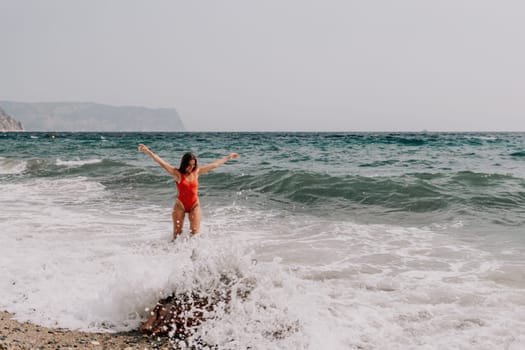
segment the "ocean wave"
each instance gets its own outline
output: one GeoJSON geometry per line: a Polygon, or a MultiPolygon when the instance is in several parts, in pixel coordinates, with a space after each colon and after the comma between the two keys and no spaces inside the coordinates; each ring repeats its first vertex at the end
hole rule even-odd
{"type": "Polygon", "coordinates": [[[448,209],[469,207],[471,211],[494,209],[521,209],[525,204],[525,184],[523,180],[509,175],[477,173],[468,171],[453,173],[417,173],[386,177],[371,177],[356,175],[336,176],[303,171],[276,170],[257,175],[236,176],[226,173],[210,174],[206,181],[212,189],[228,191],[234,190],[243,192],[250,191],[264,195],[273,200],[278,200],[285,203],[296,203],[312,207],[322,207],[328,205],[334,209],[358,206],[378,206],[390,210],[412,212],[429,212],[448,209]]]}
{"type": "Polygon", "coordinates": [[[7,159],[3,157],[0,157],[0,175],[9,175],[20,174],[24,172],[27,166],[27,162],[22,160],[12,159],[7,159]]]}
{"type": "Polygon", "coordinates": [[[387,135],[382,138],[382,141],[386,143],[391,143],[404,145],[411,146],[420,146],[425,144],[434,139],[428,137],[428,136],[416,134],[410,134],[402,136],[394,134],[392,135],[387,135]]]}
{"type": "Polygon", "coordinates": [[[512,176],[503,174],[492,173],[492,174],[476,172],[468,171],[460,171],[451,176],[451,181],[452,183],[464,185],[468,187],[487,186],[496,186],[507,181],[519,180],[512,176]]]}
{"type": "Polygon", "coordinates": [[[388,160],[374,161],[369,163],[361,164],[360,163],[359,167],[372,167],[370,168],[378,167],[389,166],[394,164],[399,163],[399,160],[394,159],[392,160],[388,160]]]}
{"type": "Polygon", "coordinates": [[[454,133],[428,133],[422,132],[420,133],[372,133],[370,134],[364,133],[362,138],[354,140],[359,142],[378,143],[395,144],[403,146],[429,146],[433,147],[438,146],[478,146],[488,144],[507,142],[512,138],[507,134],[496,134],[454,133]]]}
{"type": "Polygon", "coordinates": [[[27,175],[37,177],[74,176],[104,176],[120,169],[130,166],[124,162],[107,159],[100,159],[96,158],[83,160],[69,160],[38,158],[32,158],[23,161],[27,163],[24,171],[27,175]]]}
{"type": "Polygon", "coordinates": [[[519,152],[514,152],[510,154],[510,156],[515,157],[525,157],[525,151],[517,151],[519,152]]]}

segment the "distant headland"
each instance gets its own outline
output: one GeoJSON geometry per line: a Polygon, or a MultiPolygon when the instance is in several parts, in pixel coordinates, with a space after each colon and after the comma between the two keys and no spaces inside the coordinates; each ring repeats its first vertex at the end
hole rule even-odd
{"type": "Polygon", "coordinates": [[[19,121],[14,119],[1,108],[0,109],[0,132],[11,131],[24,131],[23,124],[19,121]]]}
{"type": "Polygon", "coordinates": [[[157,109],[133,106],[113,106],[102,104],[86,102],[49,102],[33,103],[6,101],[0,101],[0,109],[3,109],[5,115],[9,116],[20,124],[20,130],[4,130],[8,131],[100,131],[104,132],[117,131],[129,132],[143,131],[184,131],[185,127],[176,109],[172,108],[161,108],[157,109]]]}

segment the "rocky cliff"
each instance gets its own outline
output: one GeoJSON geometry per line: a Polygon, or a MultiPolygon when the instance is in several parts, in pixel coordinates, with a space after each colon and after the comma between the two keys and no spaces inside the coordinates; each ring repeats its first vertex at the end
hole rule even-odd
{"type": "Polygon", "coordinates": [[[3,110],[0,107],[0,132],[11,131],[22,131],[24,130],[21,122],[18,121],[14,119],[3,110]]]}
{"type": "Polygon", "coordinates": [[[68,102],[58,103],[29,103],[5,101],[0,101],[0,107],[12,116],[23,123],[27,131],[126,131],[183,131],[185,128],[175,108],[163,108],[157,109],[129,106],[113,106],[101,104],[68,102]]]}

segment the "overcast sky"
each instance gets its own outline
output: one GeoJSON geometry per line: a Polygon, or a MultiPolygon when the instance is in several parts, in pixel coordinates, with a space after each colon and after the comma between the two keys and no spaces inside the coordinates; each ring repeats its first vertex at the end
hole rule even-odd
{"type": "Polygon", "coordinates": [[[486,131],[490,130],[525,131],[525,1],[488,0],[314,0],[184,0],[45,0],[0,0],[0,99],[31,102],[80,101],[152,107],[176,107],[189,131],[264,131],[287,130],[322,131],[486,131]]]}

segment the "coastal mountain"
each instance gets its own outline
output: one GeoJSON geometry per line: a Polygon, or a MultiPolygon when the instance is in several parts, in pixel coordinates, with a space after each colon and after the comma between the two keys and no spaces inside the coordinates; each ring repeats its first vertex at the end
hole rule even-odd
{"type": "Polygon", "coordinates": [[[63,102],[30,103],[6,101],[0,101],[0,107],[12,116],[23,123],[27,131],[132,131],[184,131],[185,127],[175,108],[162,108],[156,109],[132,106],[113,106],[95,103],[63,102]]]}
{"type": "Polygon", "coordinates": [[[14,119],[9,115],[2,109],[0,107],[0,132],[11,131],[22,131],[24,130],[21,122],[18,121],[14,119]]]}

